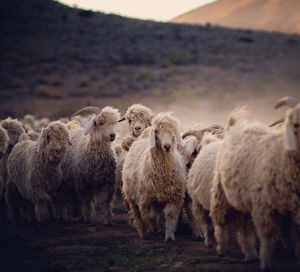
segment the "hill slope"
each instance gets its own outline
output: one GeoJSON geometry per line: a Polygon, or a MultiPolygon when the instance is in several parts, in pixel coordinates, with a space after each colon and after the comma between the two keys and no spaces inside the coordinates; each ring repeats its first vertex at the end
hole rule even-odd
{"type": "Polygon", "coordinates": [[[173,19],[172,22],[184,23],[201,24],[209,23],[226,27],[252,29],[270,31],[276,31],[288,33],[296,33],[300,34],[300,4],[298,0],[222,0],[209,4],[186,13],[173,19]]]}
{"type": "Polygon", "coordinates": [[[167,105],[189,99],[188,104],[206,99],[219,103],[230,109],[234,106],[232,102],[262,94],[279,96],[299,92],[300,80],[300,37],[296,35],[228,29],[228,28],[145,21],[70,8],[52,0],[2,0],[0,12],[0,118],[8,115],[21,116],[26,113],[36,113],[49,116],[68,116],[80,107],[87,104],[102,105],[113,104],[124,110],[129,103],[141,102],[148,97],[153,99],[155,105],[167,105]]]}

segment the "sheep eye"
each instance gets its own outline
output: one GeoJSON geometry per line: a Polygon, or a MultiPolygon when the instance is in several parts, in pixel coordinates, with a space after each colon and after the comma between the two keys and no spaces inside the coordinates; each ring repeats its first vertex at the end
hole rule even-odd
{"type": "Polygon", "coordinates": [[[100,126],[104,125],[104,123],[102,122],[100,122],[99,125],[100,126]]]}
{"type": "Polygon", "coordinates": [[[95,120],[94,123],[95,127],[97,124],[95,120]]]}
{"type": "Polygon", "coordinates": [[[128,121],[130,125],[132,122],[133,121],[129,119],[128,121]]]}
{"type": "Polygon", "coordinates": [[[294,124],[294,127],[295,129],[299,128],[299,124],[297,123],[298,124],[294,124]]]}
{"type": "Polygon", "coordinates": [[[47,135],[47,143],[51,142],[50,141],[50,137],[51,136],[47,135]]]}
{"type": "Polygon", "coordinates": [[[193,150],[195,151],[191,154],[195,157],[196,156],[197,156],[198,153],[197,150],[193,150]]]}

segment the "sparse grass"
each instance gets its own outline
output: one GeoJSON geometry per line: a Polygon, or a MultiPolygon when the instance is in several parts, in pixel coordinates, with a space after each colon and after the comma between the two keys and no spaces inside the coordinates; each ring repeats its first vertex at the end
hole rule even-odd
{"type": "Polygon", "coordinates": [[[39,97],[44,98],[56,99],[60,99],[64,97],[57,91],[53,90],[50,88],[46,86],[37,86],[35,89],[34,94],[39,97]]]}

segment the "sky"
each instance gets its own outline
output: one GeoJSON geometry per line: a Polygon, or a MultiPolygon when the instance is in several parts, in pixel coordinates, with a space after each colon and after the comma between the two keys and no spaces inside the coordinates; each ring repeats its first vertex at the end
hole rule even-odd
{"type": "Polygon", "coordinates": [[[95,10],[107,13],[113,13],[128,17],[138,18],[143,19],[149,19],[159,21],[168,21],[186,12],[199,7],[202,5],[216,1],[217,0],[150,0],[60,0],[58,1],[71,6],[75,5],[79,8],[82,8],[95,10]]]}

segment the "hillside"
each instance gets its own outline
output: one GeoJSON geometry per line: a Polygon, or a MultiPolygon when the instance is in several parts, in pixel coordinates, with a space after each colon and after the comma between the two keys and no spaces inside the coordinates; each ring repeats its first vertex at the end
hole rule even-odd
{"type": "MultiPolygon", "coordinates": [[[[239,30],[217,27],[155,22],[131,19],[114,15],[75,9],[50,0],[5,0],[1,2],[0,16],[0,33],[1,37],[0,50],[0,117],[19,116],[29,113],[56,118],[60,116],[68,116],[80,107],[89,104],[102,106],[110,104],[125,110],[130,103],[139,102],[145,103],[157,110],[168,109],[194,116],[196,112],[200,116],[206,116],[209,104],[225,111],[217,115],[208,114],[208,121],[224,121],[228,112],[234,107],[244,101],[258,105],[257,99],[262,96],[272,105],[277,98],[285,94],[297,95],[299,91],[300,75],[300,37],[296,35],[239,30]]],[[[260,99],[264,105],[266,100],[260,99]]]]}
{"type": "Polygon", "coordinates": [[[229,0],[221,0],[193,10],[177,17],[172,20],[172,22],[182,23],[201,24],[209,23],[226,27],[248,29],[270,31],[277,31],[287,33],[296,33],[300,34],[300,4],[298,0],[229,0]]]}

